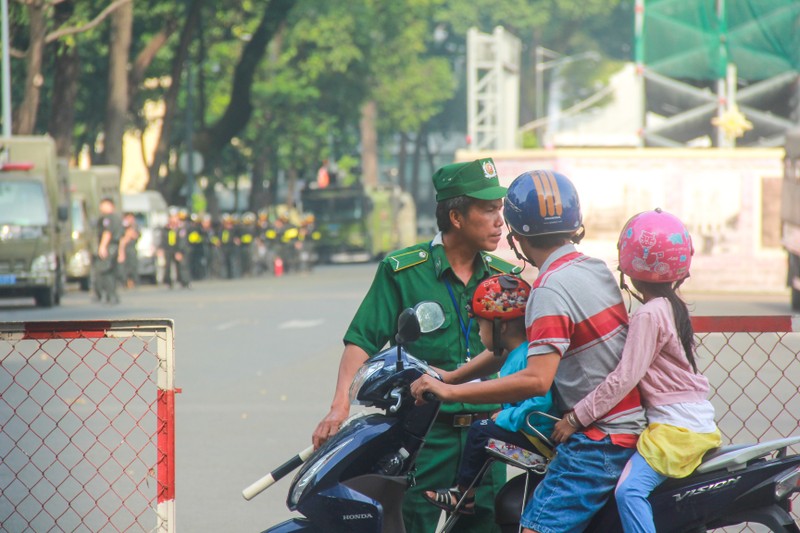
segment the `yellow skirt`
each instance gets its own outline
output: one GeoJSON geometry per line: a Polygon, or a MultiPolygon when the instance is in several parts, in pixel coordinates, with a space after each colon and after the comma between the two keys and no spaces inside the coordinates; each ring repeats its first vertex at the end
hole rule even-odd
{"type": "Polygon", "coordinates": [[[641,435],[637,443],[637,450],[652,468],[663,475],[672,478],[682,478],[691,474],[700,463],[704,454],[709,450],[720,446],[721,438],[719,430],[709,433],[696,433],[687,429],[665,424],[655,423],[648,426],[641,435]]]}

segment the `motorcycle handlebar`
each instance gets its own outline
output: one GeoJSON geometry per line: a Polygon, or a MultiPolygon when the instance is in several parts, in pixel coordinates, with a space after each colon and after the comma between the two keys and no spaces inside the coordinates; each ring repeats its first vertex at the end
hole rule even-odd
{"type": "Polygon", "coordinates": [[[429,391],[427,391],[422,394],[423,399],[429,402],[431,402],[438,401],[438,397],[433,393],[429,391]]]}
{"type": "Polygon", "coordinates": [[[311,456],[314,451],[313,445],[300,452],[282,465],[250,485],[242,491],[243,497],[248,501],[262,492],[286,475],[294,470],[307,460],[311,456]]]}

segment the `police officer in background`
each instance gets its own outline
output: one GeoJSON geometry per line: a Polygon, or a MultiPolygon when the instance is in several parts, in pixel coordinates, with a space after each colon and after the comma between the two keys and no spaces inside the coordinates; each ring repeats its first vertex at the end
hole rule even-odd
{"type": "Polygon", "coordinates": [[[246,212],[242,215],[241,224],[238,230],[238,234],[240,241],[240,262],[242,275],[247,276],[251,275],[253,271],[253,261],[256,247],[254,243],[257,234],[256,221],[256,217],[255,213],[250,212],[246,212]]]}
{"type": "Polygon", "coordinates": [[[119,260],[120,280],[126,288],[131,289],[135,287],[138,283],[138,255],[136,247],[140,235],[140,231],[134,213],[130,212],[126,212],[123,216],[122,222],[124,230],[123,236],[120,240],[119,260]]]}
{"type": "MultiPolygon", "coordinates": [[[[433,240],[391,253],[379,265],[371,286],[344,336],[345,347],[341,358],[334,397],[329,411],[312,435],[313,446],[318,447],[337,431],[349,414],[349,387],[358,368],[388,342],[394,342],[398,313],[424,300],[436,300],[443,306],[448,320],[443,328],[422,337],[409,348],[410,352],[444,371],[451,371],[485,351],[478,330],[467,310],[474,291],[482,280],[499,273],[517,274],[522,269],[486,252],[495,250],[500,242],[504,222],[501,210],[507,188],[500,186],[493,160],[487,158],[465,163],[456,163],[440,168],[433,176],[437,202],[436,219],[440,231],[433,240]]],[[[416,483],[406,494],[403,506],[404,523],[408,533],[433,533],[436,529],[441,511],[424,500],[422,493],[432,488],[453,486],[470,425],[476,421],[490,419],[499,405],[443,404],[417,458],[416,483]]],[[[494,496],[505,480],[505,466],[496,461],[488,470],[476,493],[475,514],[461,516],[458,523],[459,532],[489,533],[497,530],[493,513],[494,496]]]]}
{"type": "Polygon", "coordinates": [[[222,252],[224,277],[228,279],[235,279],[241,277],[241,259],[239,249],[241,243],[235,223],[234,217],[230,214],[226,213],[222,215],[222,228],[219,235],[220,241],[220,247],[222,252]]]}
{"type": "Polygon", "coordinates": [[[196,280],[206,279],[208,273],[208,266],[207,243],[208,237],[201,223],[201,216],[195,213],[191,213],[188,228],[188,233],[191,279],[196,280]]]}
{"type": "Polygon", "coordinates": [[[106,197],[102,199],[99,206],[100,214],[98,221],[98,230],[99,240],[95,262],[97,278],[96,287],[97,295],[100,301],[111,304],[118,304],[120,300],[117,291],[118,271],[119,243],[123,233],[122,221],[116,211],[116,206],[111,198],[106,197]]]}
{"type": "Polygon", "coordinates": [[[173,287],[173,266],[175,268],[178,280],[182,287],[188,288],[190,284],[189,250],[188,229],[183,221],[179,211],[171,209],[168,225],[165,229],[165,237],[162,241],[166,261],[164,282],[171,288],[173,287]]]}

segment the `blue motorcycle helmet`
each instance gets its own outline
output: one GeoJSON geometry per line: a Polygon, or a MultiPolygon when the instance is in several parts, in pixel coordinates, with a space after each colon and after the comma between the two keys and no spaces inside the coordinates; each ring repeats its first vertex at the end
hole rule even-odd
{"type": "Polygon", "coordinates": [[[549,170],[535,170],[523,173],[514,180],[508,188],[504,203],[504,218],[512,232],[521,236],[532,237],[541,235],[562,234],[575,235],[582,228],[582,216],[578,194],[572,182],[565,175],[549,170]]]}

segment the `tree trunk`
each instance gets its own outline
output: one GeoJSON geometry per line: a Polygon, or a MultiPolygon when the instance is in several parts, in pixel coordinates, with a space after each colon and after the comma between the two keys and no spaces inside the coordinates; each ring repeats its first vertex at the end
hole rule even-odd
{"type": "Polygon", "coordinates": [[[25,94],[18,110],[18,114],[13,123],[14,134],[29,135],[34,132],[37,116],[40,98],[41,87],[43,83],[42,68],[42,61],[45,44],[46,32],[45,5],[43,1],[32,1],[26,5],[29,18],[30,37],[29,46],[26,55],[27,70],[25,84],[25,94]]]}
{"type": "Polygon", "coordinates": [[[162,166],[166,163],[171,140],[171,135],[176,113],[177,101],[181,77],[188,54],[190,45],[199,20],[202,0],[195,0],[190,3],[181,33],[178,46],[172,61],[170,86],[164,96],[164,115],[162,121],[162,125],[151,163],[148,168],[149,176],[148,189],[160,189],[159,177],[162,166]]]}
{"type": "Polygon", "coordinates": [[[108,96],[105,124],[104,155],[105,163],[121,167],[123,158],[122,146],[127,120],[127,112],[129,104],[128,71],[129,59],[132,36],[133,14],[133,3],[129,2],[120,6],[111,17],[111,27],[109,51],[108,96]]]}
{"type": "Polygon", "coordinates": [[[361,138],[362,180],[363,185],[378,185],[378,147],[377,122],[377,103],[373,100],[369,100],[361,107],[361,119],[359,123],[361,138]]]}
{"type": "Polygon", "coordinates": [[[411,175],[409,189],[416,204],[420,203],[419,189],[420,177],[420,169],[422,146],[422,140],[424,136],[423,128],[422,126],[415,136],[415,143],[412,162],[412,173],[411,175]]]}
{"type": "Polygon", "coordinates": [[[67,44],[62,42],[57,45],[58,49],[56,54],[53,84],[58,90],[53,91],[51,113],[48,127],[48,131],[55,141],[58,155],[62,157],[69,157],[72,153],[76,95],[77,97],[78,81],[80,74],[80,61],[77,46],[67,44]]]}
{"type": "Polygon", "coordinates": [[[409,141],[409,137],[407,133],[403,132],[400,135],[399,144],[400,142],[398,157],[397,183],[403,190],[408,190],[408,182],[406,174],[407,172],[407,163],[408,157],[407,144],[409,141]]]}
{"type": "Polygon", "coordinates": [[[207,160],[220,152],[247,124],[252,114],[253,108],[251,98],[252,85],[257,68],[264,56],[268,44],[277,33],[295,4],[295,0],[270,0],[266,7],[258,27],[250,40],[245,46],[235,69],[229,104],[221,118],[211,126],[198,132],[194,144],[207,160]]]}
{"type": "Polygon", "coordinates": [[[263,150],[259,150],[254,155],[251,182],[251,190],[249,204],[249,209],[254,212],[263,208],[267,203],[267,193],[264,186],[264,182],[267,174],[267,168],[270,158],[270,149],[266,146],[263,150]]]}
{"type": "MultiPolygon", "coordinates": [[[[291,210],[295,205],[295,190],[298,176],[298,172],[294,164],[291,164],[287,170],[287,181],[286,204],[291,210]]],[[[291,159],[294,161],[295,159],[291,159]]]]}
{"type": "Polygon", "coordinates": [[[157,54],[167,43],[170,38],[177,28],[178,24],[176,18],[170,18],[165,20],[163,28],[151,38],[139,53],[131,66],[131,70],[128,83],[129,91],[129,105],[133,105],[136,94],[144,78],[145,73],[155,58],[157,54]]]}

